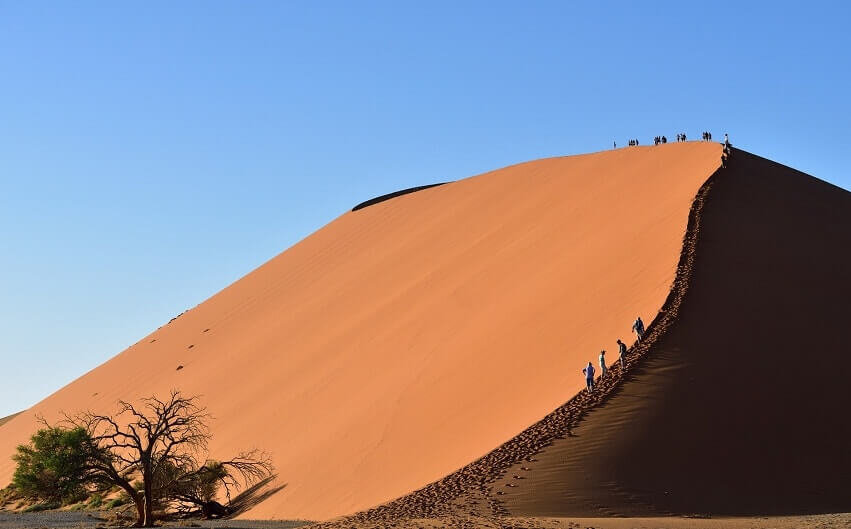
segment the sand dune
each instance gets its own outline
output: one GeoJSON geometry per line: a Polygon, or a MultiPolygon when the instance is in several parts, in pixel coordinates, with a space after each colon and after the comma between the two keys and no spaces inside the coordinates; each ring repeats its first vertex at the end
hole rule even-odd
{"type": "MultiPolygon", "coordinates": [[[[615,337],[629,338],[629,326],[635,315],[654,316],[669,294],[680,254],[690,206],[697,191],[719,165],[720,147],[706,142],[635,148],[530,162],[386,200],[342,216],[240,280],[9,422],[0,431],[0,455],[8,454],[35,429],[34,414],[55,417],[59,410],[110,410],[118,398],[133,399],[177,387],[188,393],[201,393],[215,417],[213,455],[255,446],[272,452],[285,488],[245,515],[250,518],[328,518],[365,509],[415,490],[482,456],[562,404],[584,385],[578,369],[602,348],[613,350],[615,337]]],[[[7,456],[0,456],[0,485],[8,481],[13,466],[7,456]]]]}

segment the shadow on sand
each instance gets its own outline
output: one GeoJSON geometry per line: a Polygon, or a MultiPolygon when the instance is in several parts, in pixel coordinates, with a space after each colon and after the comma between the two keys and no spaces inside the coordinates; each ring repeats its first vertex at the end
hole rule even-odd
{"type": "Polygon", "coordinates": [[[379,203],[394,198],[426,189],[443,185],[448,182],[441,182],[438,183],[420,186],[406,189],[383,195],[376,197],[361,203],[352,208],[353,212],[379,203]]]}

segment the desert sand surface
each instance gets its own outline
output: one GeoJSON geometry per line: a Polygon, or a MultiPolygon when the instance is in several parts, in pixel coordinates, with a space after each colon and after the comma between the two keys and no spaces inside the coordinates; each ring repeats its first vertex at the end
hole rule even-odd
{"type": "Polygon", "coordinates": [[[176,388],[201,395],[214,416],[212,456],[222,457],[255,446],[272,454],[284,488],[243,516],[255,519],[329,519],[381,504],[438,480],[490,452],[576,395],[585,383],[579,369],[605,347],[614,356],[616,337],[631,343],[630,324],[637,314],[649,322],[668,298],[676,275],[693,198],[720,163],[720,145],[697,142],[625,149],[525,163],[386,200],[343,215],[251,273],[7,423],[0,431],[0,485],[6,485],[13,469],[9,454],[36,429],[35,415],[55,419],[60,410],[109,412],[119,398],[131,400],[176,388]]]}
{"type": "MultiPolygon", "coordinates": [[[[460,527],[471,527],[509,529],[675,529],[844,529],[851,526],[851,514],[834,514],[779,517],[745,517],[702,519],[671,517],[639,518],[507,518],[502,520],[500,525],[494,525],[492,520],[482,519],[466,520],[462,519],[448,520],[425,519],[404,521],[394,526],[400,529],[438,529],[460,527]]],[[[48,527],[55,529],[92,529],[109,527],[108,518],[101,513],[86,513],[65,511],[17,514],[0,512],[0,529],[41,529],[48,527]]],[[[291,529],[304,526],[310,522],[297,521],[242,520],[205,520],[200,523],[190,523],[183,521],[165,523],[162,527],[200,527],[212,529],[291,529]]]]}
{"type": "MultiPolygon", "coordinates": [[[[604,518],[560,517],[533,517],[511,516],[494,518],[490,517],[472,517],[461,515],[450,517],[415,519],[403,519],[391,525],[385,525],[380,527],[400,529],[845,529],[851,526],[851,513],[835,513],[818,515],[741,517],[721,517],[705,518],[669,516],[665,517],[608,517],[604,518]]],[[[363,527],[360,523],[346,527],[363,527]]]]}
{"type": "MultiPolygon", "coordinates": [[[[487,529],[583,529],[587,528],[600,529],[844,529],[851,526],[851,513],[777,517],[737,517],[702,519],[675,517],[633,518],[522,518],[512,517],[501,520],[500,524],[495,525],[493,520],[481,519],[457,519],[448,521],[441,519],[424,519],[403,521],[396,525],[396,529],[436,529],[468,527],[487,529]]],[[[91,529],[108,527],[107,518],[100,513],[54,512],[15,514],[0,512],[0,529],[42,529],[48,527],[55,529],[91,529]]],[[[206,520],[201,523],[173,522],[164,523],[163,527],[200,527],[212,529],[291,529],[308,525],[303,521],[233,520],[206,520]]]]}

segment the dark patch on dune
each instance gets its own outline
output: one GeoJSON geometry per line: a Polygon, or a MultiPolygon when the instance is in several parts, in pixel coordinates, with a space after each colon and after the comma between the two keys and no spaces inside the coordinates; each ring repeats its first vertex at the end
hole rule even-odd
{"type": "Polygon", "coordinates": [[[430,184],[406,189],[379,196],[363,202],[352,208],[353,212],[397,197],[446,184],[448,182],[439,182],[441,183],[430,184]]]}

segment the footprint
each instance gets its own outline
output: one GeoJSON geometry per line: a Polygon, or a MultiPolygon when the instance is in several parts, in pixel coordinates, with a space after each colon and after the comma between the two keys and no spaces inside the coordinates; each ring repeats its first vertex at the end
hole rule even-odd
{"type": "Polygon", "coordinates": [[[156,342],[156,339],[151,339],[149,343],[153,343],[156,342]]]}
{"type": "Polygon", "coordinates": [[[187,347],[189,349],[190,349],[194,347],[194,344],[192,344],[187,347]]]}
{"type": "Polygon", "coordinates": [[[210,328],[207,328],[202,331],[202,332],[206,333],[206,332],[210,331],[210,328]]]}
{"type": "Polygon", "coordinates": [[[176,369],[178,371],[182,369],[183,369],[184,366],[183,365],[179,365],[176,369]]]}

